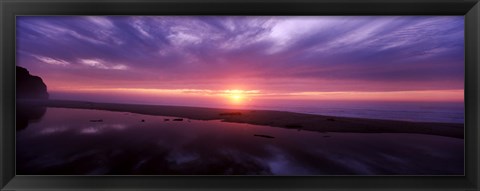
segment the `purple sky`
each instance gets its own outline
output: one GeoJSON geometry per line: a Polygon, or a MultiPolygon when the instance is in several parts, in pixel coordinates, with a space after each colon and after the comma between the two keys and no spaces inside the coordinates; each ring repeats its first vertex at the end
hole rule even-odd
{"type": "Polygon", "coordinates": [[[65,16],[40,17],[18,16],[17,21],[17,64],[42,77],[52,92],[72,93],[76,90],[140,89],[144,91],[163,90],[199,91],[206,94],[229,89],[241,89],[253,94],[297,94],[307,92],[381,92],[404,91],[463,90],[464,74],[464,16],[356,16],[270,17],[264,16],[244,17],[208,16],[189,17],[156,16],[148,17],[128,17],[124,16],[102,17],[65,16]]]}

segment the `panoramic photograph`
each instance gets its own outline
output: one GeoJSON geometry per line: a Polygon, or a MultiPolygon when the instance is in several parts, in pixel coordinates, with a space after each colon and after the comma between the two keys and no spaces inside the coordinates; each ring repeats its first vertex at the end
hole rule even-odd
{"type": "Polygon", "coordinates": [[[464,175],[464,16],[16,16],[16,175],[257,175],[267,176],[396,175],[464,175]]]}

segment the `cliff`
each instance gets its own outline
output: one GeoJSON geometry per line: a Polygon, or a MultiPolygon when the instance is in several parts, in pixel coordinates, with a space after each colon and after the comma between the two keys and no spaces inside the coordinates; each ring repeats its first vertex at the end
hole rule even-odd
{"type": "Polygon", "coordinates": [[[49,95],[47,91],[47,87],[46,85],[40,77],[31,75],[27,69],[17,66],[16,69],[16,98],[25,99],[48,99],[49,95]]]}

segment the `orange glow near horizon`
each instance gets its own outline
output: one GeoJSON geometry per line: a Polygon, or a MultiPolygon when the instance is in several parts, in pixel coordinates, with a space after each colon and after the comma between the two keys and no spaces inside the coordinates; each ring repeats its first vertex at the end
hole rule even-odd
{"type": "Polygon", "coordinates": [[[435,101],[442,102],[459,102],[464,101],[464,90],[430,90],[408,91],[373,92],[356,92],[352,91],[338,92],[300,92],[278,93],[270,93],[257,90],[241,90],[237,89],[229,90],[190,89],[164,89],[142,88],[63,88],[61,89],[53,89],[52,92],[89,93],[94,93],[126,95],[137,96],[135,95],[157,96],[194,97],[207,97],[228,99],[228,103],[237,105],[245,103],[253,98],[268,99],[301,100],[312,100],[363,101],[422,101],[431,102],[435,101]]]}
{"type": "Polygon", "coordinates": [[[245,100],[246,97],[245,92],[246,91],[240,90],[225,90],[225,96],[227,96],[232,104],[238,105],[242,104],[245,100]]]}
{"type": "Polygon", "coordinates": [[[230,98],[231,98],[231,102],[234,104],[241,104],[243,100],[242,101],[243,97],[240,95],[231,95],[230,98]]]}
{"type": "Polygon", "coordinates": [[[401,91],[379,92],[307,92],[291,93],[283,98],[290,99],[296,99],[298,98],[314,100],[316,99],[325,100],[367,101],[419,101],[432,102],[436,101],[441,102],[457,102],[464,101],[464,90],[421,90],[417,91],[401,91]]]}

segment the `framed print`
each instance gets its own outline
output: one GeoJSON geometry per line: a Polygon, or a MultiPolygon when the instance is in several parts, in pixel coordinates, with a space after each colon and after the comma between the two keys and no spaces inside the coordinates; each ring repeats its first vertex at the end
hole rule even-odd
{"type": "Polygon", "coordinates": [[[255,1],[193,1],[3,1],[1,5],[2,19],[2,106],[1,185],[4,190],[87,189],[155,189],[190,190],[231,189],[299,190],[320,189],[344,190],[367,189],[443,189],[478,190],[478,156],[479,8],[478,1],[382,1],[255,1]]]}

